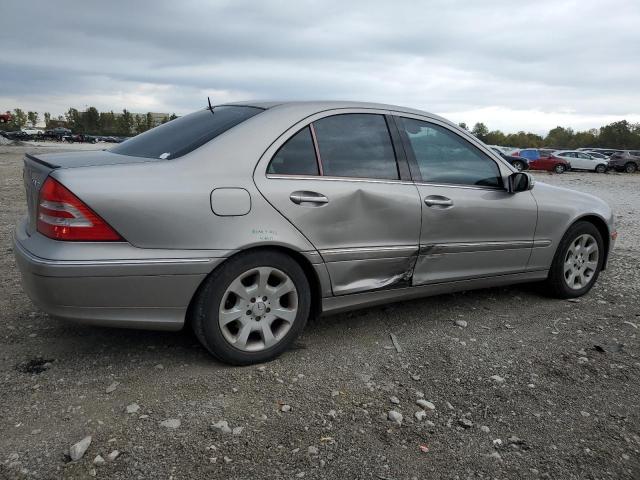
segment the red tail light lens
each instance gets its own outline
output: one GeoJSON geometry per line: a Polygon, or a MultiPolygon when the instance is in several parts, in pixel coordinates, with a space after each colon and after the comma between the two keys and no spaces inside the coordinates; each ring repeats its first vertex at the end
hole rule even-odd
{"type": "Polygon", "coordinates": [[[37,212],[37,229],[39,233],[56,240],[73,241],[123,241],[122,237],[98,215],[69,190],[55,179],[48,177],[44,183],[39,193],[39,200],[37,212]]]}

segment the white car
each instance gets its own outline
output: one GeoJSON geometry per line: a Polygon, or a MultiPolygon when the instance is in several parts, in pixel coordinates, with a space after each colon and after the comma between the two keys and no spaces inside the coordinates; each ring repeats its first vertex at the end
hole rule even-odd
{"type": "Polygon", "coordinates": [[[557,151],[553,153],[554,156],[568,161],[571,165],[571,170],[581,170],[594,171],[598,173],[605,173],[608,169],[608,159],[598,158],[585,152],[575,150],[573,151],[557,151]]]}
{"type": "Polygon", "coordinates": [[[21,131],[29,135],[39,135],[43,133],[41,130],[34,128],[25,127],[21,129],[21,131]]]}

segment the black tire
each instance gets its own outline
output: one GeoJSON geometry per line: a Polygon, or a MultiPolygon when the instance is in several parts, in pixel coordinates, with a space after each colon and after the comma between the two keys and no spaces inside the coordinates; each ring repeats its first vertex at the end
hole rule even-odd
{"type": "Polygon", "coordinates": [[[234,365],[245,365],[272,360],[288,349],[303,330],[309,317],[311,304],[311,294],[308,280],[301,266],[288,255],[272,250],[260,250],[237,255],[229,259],[206,279],[196,296],[192,312],[192,327],[197,337],[205,348],[220,361],[234,365]],[[238,276],[255,267],[272,267],[286,273],[294,284],[298,295],[297,303],[298,309],[295,319],[285,336],[271,347],[254,352],[239,350],[226,340],[218,323],[220,303],[227,288],[238,276]]]}
{"type": "Polygon", "coordinates": [[[587,293],[593,286],[597,280],[603,264],[605,255],[603,239],[599,231],[592,223],[585,221],[578,221],[570,227],[563,237],[556,251],[546,282],[546,290],[552,296],[563,299],[579,297],[587,293]],[[576,239],[583,234],[591,235],[596,241],[598,248],[598,262],[596,270],[588,283],[582,288],[578,289],[574,289],[568,286],[564,276],[564,261],[567,256],[569,248],[576,239]]]}
{"type": "Polygon", "coordinates": [[[518,171],[522,171],[525,169],[525,165],[523,162],[519,161],[514,161],[512,165],[518,171]]]}
{"type": "Polygon", "coordinates": [[[598,173],[606,173],[607,169],[606,165],[602,164],[600,164],[596,166],[595,171],[598,173]]]}
{"type": "Polygon", "coordinates": [[[637,165],[636,164],[632,162],[629,162],[625,164],[624,171],[627,173],[635,173],[637,169],[637,165]]]}
{"type": "Polygon", "coordinates": [[[561,164],[557,164],[554,168],[554,172],[558,174],[561,174],[565,172],[566,171],[566,167],[565,166],[561,164]]]}

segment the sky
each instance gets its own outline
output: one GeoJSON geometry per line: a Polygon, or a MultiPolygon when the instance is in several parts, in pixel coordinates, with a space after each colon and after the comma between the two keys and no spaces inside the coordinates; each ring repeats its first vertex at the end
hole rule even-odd
{"type": "Polygon", "coordinates": [[[584,130],[622,119],[640,123],[640,0],[521,1],[517,0],[333,1],[240,1],[127,1],[3,0],[0,10],[0,111],[17,108],[60,115],[70,107],[82,110],[89,106],[104,110],[185,114],[205,106],[208,95],[214,104],[240,100],[351,100],[380,102],[422,109],[471,126],[481,120],[492,130],[545,132],[558,125],[584,130]]]}

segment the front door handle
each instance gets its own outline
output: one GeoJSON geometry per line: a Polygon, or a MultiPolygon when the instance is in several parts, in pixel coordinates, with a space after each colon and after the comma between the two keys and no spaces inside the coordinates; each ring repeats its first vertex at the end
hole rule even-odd
{"type": "Polygon", "coordinates": [[[319,205],[323,205],[329,202],[328,198],[324,195],[316,192],[306,191],[297,191],[290,194],[290,200],[294,203],[299,205],[305,203],[309,203],[319,205]]]}
{"type": "Polygon", "coordinates": [[[452,207],[454,203],[452,199],[442,196],[434,195],[425,197],[424,202],[429,207],[435,206],[442,207],[452,207]]]}

